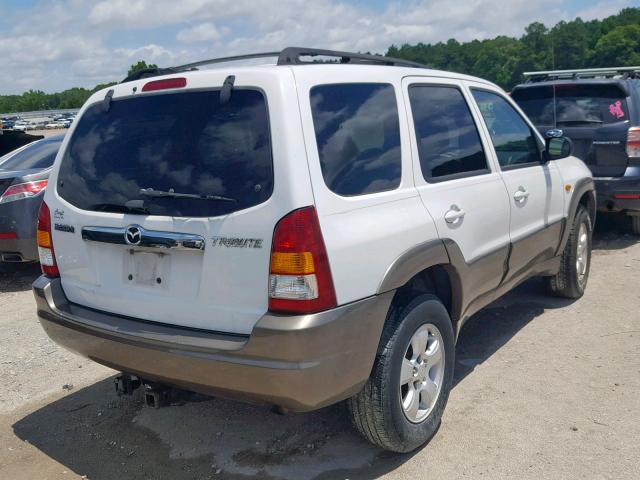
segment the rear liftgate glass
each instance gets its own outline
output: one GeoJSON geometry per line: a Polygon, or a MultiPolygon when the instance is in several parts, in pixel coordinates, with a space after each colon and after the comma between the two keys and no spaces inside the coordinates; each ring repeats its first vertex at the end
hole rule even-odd
{"type": "Polygon", "coordinates": [[[259,90],[235,88],[227,101],[220,102],[220,90],[152,94],[113,100],[107,110],[101,102],[89,107],[80,120],[66,150],[59,172],[57,190],[60,196],[76,207],[86,210],[188,217],[209,217],[223,215],[262,203],[270,197],[273,189],[272,155],[267,108],[264,96],[259,90]]]}

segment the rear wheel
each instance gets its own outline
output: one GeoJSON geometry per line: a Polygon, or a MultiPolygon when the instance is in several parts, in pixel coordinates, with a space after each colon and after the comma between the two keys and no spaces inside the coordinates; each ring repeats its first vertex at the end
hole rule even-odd
{"type": "Polygon", "coordinates": [[[549,287],[554,294],[561,297],[575,299],[579,298],[584,294],[590,269],[592,240],[592,227],[591,220],[585,208],[580,206],[575,214],[568,241],[562,254],[560,270],[556,275],[548,278],[549,287]]]}
{"type": "Polygon", "coordinates": [[[394,317],[388,320],[382,335],[381,344],[371,375],[362,391],[346,402],[355,428],[369,441],[385,449],[397,452],[407,452],[415,449],[429,440],[439,427],[452,383],[455,351],[453,329],[447,310],[439,299],[432,295],[421,295],[413,300],[394,317]]]}

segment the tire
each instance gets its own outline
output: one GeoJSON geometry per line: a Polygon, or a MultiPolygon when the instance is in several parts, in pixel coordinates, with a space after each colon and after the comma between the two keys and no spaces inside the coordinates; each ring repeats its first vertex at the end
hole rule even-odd
{"type": "Polygon", "coordinates": [[[447,402],[453,379],[455,348],[454,334],[449,314],[440,300],[434,295],[424,294],[417,297],[398,311],[392,310],[383,330],[380,344],[371,375],[364,387],[358,394],[346,401],[348,412],[357,431],[372,443],[384,449],[396,452],[409,452],[426,443],[437,431],[447,402]],[[425,363],[415,363],[406,357],[414,357],[413,346],[418,344],[420,338],[424,339],[425,331],[428,335],[425,363]],[[416,406],[412,399],[420,399],[416,410],[409,408],[406,414],[402,403],[404,398],[409,406],[416,406]],[[401,373],[406,378],[409,371],[413,373],[406,385],[401,385],[401,373]],[[416,384],[420,388],[428,384],[431,388],[423,389],[424,396],[415,392],[416,384]],[[435,392],[431,387],[439,382],[439,391],[435,392]],[[423,375],[427,376],[432,382],[420,381],[423,375]],[[444,355],[437,364],[438,350],[444,355]],[[420,367],[407,369],[408,364],[420,367]],[[415,393],[410,395],[409,388],[415,393]]]}
{"type": "Polygon", "coordinates": [[[640,235],[640,215],[634,215],[632,216],[631,217],[631,228],[632,232],[636,235],[640,235]]]}
{"type": "Polygon", "coordinates": [[[560,271],[554,276],[548,278],[548,284],[552,293],[557,296],[570,299],[577,299],[583,296],[588,279],[591,261],[592,233],[592,222],[585,208],[580,206],[577,211],[572,224],[569,238],[561,257],[560,271]]]}

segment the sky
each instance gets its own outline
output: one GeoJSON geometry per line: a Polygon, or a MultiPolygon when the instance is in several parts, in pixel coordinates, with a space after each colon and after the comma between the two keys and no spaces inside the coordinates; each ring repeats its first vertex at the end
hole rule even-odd
{"type": "Polygon", "coordinates": [[[54,92],[77,86],[90,88],[100,83],[122,80],[130,65],[140,60],[164,66],[178,65],[201,59],[255,52],[277,50],[287,46],[299,46],[382,53],[392,44],[415,43],[433,43],[454,38],[460,41],[489,38],[499,35],[521,36],[525,26],[534,21],[541,21],[547,26],[579,16],[584,20],[606,17],[627,6],[640,7],[640,0],[421,0],[395,1],[373,0],[50,0],[0,0],[0,94],[18,94],[30,89],[54,92]]]}

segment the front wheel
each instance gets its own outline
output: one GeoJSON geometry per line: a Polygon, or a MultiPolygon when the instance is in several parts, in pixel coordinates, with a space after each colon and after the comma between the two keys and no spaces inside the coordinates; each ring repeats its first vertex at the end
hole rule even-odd
{"type": "Polygon", "coordinates": [[[388,319],[382,334],[381,343],[371,375],[362,391],[346,402],[355,428],[369,441],[387,450],[398,452],[412,451],[427,442],[435,433],[439,426],[452,384],[455,350],[453,329],[448,312],[440,300],[432,295],[421,295],[413,300],[394,318],[388,319]]]}
{"type": "Polygon", "coordinates": [[[575,299],[582,297],[585,290],[590,270],[592,241],[592,226],[591,219],[585,208],[580,206],[577,211],[572,224],[568,241],[562,254],[560,270],[556,275],[548,278],[548,283],[551,290],[555,295],[566,298],[575,299]]]}

